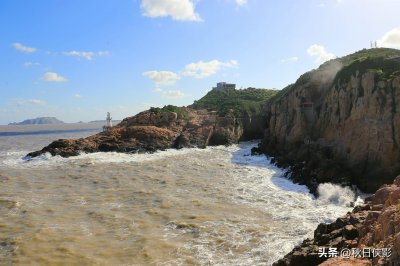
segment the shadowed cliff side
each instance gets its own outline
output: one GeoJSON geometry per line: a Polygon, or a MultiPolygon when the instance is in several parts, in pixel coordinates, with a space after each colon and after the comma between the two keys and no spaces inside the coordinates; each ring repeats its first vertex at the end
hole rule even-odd
{"type": "Polygon", "coordinates": [[[303,75],[293,84],[281,91],[266,104],[264,111],[267,117],[267,127],[259,150],[272,156],[279,166],[291,167],[291,176],[295,182],[307,184],[314,192],[318,183],[331,182],[349,185],[354,183],[364,191],[373,192],[382,184],[391,182],[396,175],[400,173],[400,114],[397,106],[400,102],[400,51],[392,49],[372,49],[360,51],[354,54],[327,62],[318,68],[303,75]]]}

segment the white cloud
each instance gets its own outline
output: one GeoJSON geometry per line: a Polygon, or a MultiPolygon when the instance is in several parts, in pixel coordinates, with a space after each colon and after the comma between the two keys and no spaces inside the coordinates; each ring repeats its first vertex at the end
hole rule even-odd
{"type": "Polygon", "coordinates": [[[381,47],[393,48],[400,49],[400,28],[396,28],[384,34],[384,36],[379,40],[378,41],[378,46],[381,47]]]}
{"type": "Polygon", "coordinates": [[[317,57],[316,62],[319,63],[323,63],[336,57],[335,56],[335,55],[326,51],[325,47],[320,45],[314,44],[315,45],[311,45],[307,50],[308,55],[315,57],[317,57]]]}
{"type": "Polygon", "coordinates": [[[282,63],[291,62],[296,62],[300,59],[296,56],[291,57],[287,58],[281,60],[282,63]]]}
{"type": "Polygon", "coordinates": [[[157,88],[153,90],[153,91],[159,94],[164,98],[173,99],[180,99],[186,96],[185,95],[185,94],[179,90],[171,90],[165,91],[159,88],[157,88]]]}
{"type": "Polygon", "coordinates": [[[178,90],[167,90],[169,91],[165,91],[161,92],[162,97],[170,99],[179,99],[184,97],[185,95],[184,93],[178,90]]]}
{"type": "Polygon", "coordinates": [[[216,60],[212,60],[207,62],[201,61],[195,62],[197,63],[192,63],[187,65],[182,73],[183,76],[193,77],[195,78],[199,78],[199,79],[208,77],[217,73],[220,69],[224,68],[228,68],[237,67],[239,63],[235,60],[231,60],[227,62],[223,62],[216,60]]]}
{"type": "Polygon", "coordinates": [[[27,100],[19,100],[16,102],[18,106],[34,105],[38,106],[42,106],[46,105],[46,102],[41,100],[35,99],[29,99],[27,100]]]}
{"type": "Polygon", "coordinates": [[[111,53],[108,51],[100,51],[96,53],[98,54],[96,55],[101,56],[109,56],[111,53]]]}
{"type": "Polygon", "coordinates": [[[83,98],[82,97],[80,94],[76,94],[75,93],[74,98],[79,99],[83,98]]]}
{"type": "Polygon", "coordinates": [[[64,55],[71,56],[75,56],[83,58],[88,60],[92,60],[94,57],[101,56],[106,56],[110,55],[110,52],[108,51],[101,51],[97,52],[87,51],[78,51],[72,50],[74,51],[69,51],[63,52],[64,55]]]}
{"type": "Polygon", "coordinates": [[[24,45],[20,43],[14,43],[13,46],[15,49],[21,52],[28,53],[33,53],[37,51],[37,49],[35,48],[29,47],[24,45]]]}
{"type": "Polygon", "coordinates": [[[22,65],[24,65],[24,67],[28,67],[39,66],[40,64],[41,63],[33,62],[26,62],[22,65]]]}
{"type": "Polygon", "coordinates": [[[202,21],[201,17],[196,13],[194,9],[194,5],[192,0],[142,0],[141,3],[142,15],[149,17],[163,17],[170,16],[173,20],[188,21],[202,21]]]}
{"type": "Polygon", "coordinates": [[[243,6],[247,4],[248,2],[248,0],[235,0],[237,5],[239,6],[243,6]]]}
{"type": "Polygon", "coordinates": [[[180,76],[174,72],[170,71],[148,71],[141,74],[143,75],[155,82],[157,86],[164,85],[172,85],[176,83],[180,78],[180,76]]]}
{"type": "Polygon", "coordinates": [[[49,82],[63,82],[67,81],[67,79],[54,72],[47,72],[43,75],[42,79],[49,82]]]}

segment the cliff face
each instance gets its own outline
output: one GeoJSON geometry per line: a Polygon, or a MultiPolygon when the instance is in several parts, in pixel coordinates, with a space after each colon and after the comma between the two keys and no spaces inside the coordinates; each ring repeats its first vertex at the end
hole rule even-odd
{"type": "MultiPolygon", "coordinates": [[[[230,113],[223,117],[217,117],[215,113],[204,110],[196,110],[188,108],[181,108],[182,115],[175,112],[165,111],[155,113],[151,111],[147,111],[140,113],[135,116],[126,118],[116,126],[105,132],[102,132],[89,137],[75,140],[62,139],[55,141],[41,150],[30,153],[26,156],[35,157],[48,152],[53,155],[58,155],[66,157],[79,155],[80,152],[105,152],[110,151],[130,153],[137,152],[152,152],[158,150],[164,150],[170,148],[197,147],[203,148],[209,145],[225,145],[237,143],[244,134],[243,122],[230,113]]],[[[248,136],[253,133],[246,132],[248,136]]]]}
{"type": "MultiPolygon", "coordinates": [[[[284,166],[291,165],[293,169],[298,169],[293,174],[293,178],[297,181],[308,184],[314,184],[328,181],[349,184],[356,184],[362,189],[372,192],[385,183],[390,183],[400,170],[400,114],[397,106],[400,102],[400,71],[391,71],[390,77],[382,77],[382,72],[368,69],[368,60],[347,65],[341,60],[334,60],[323,65],[318,69],[302,76],[295,84],[288,87],[279,95],[270,101],[264,109],[267,116],[267,126],[261,148],[265,152],[277,157],[278,162],[284,166]]],[[[382,58],[382,66],[388,65],[395,69],[400,70],[400,57],[382,58]]]]}

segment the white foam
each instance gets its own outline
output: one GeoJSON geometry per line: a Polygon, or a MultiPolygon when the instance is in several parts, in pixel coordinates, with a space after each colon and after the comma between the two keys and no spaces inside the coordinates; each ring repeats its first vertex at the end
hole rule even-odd
{"type": "MultiPolygon", "coordinates": [[[[219,253],[218,248],[209,243],[209,239],[213,239],[212,233],[206,233],[201,230],[198,238],[185,245],[184,249],[188,249],[197,254],[197,258],[201,264],[226,265],[270,265],[289,252],[304,239],[313,236],[313,232],[319,223],[330,223],[340,216],[351,210],[350,205],[355,199],[355,193],[350,189],[327,183],[320,185],[319,190],[321,197],[317,199],[311,194],[306,186],[293,183],[284,176],[285,170],[280,169],[270,163],[267,157],[263,155],[255,156],[249,156],[255,144],[242,144],[228,147],[213,147],[214,151],[228,153],[227,157],[218,154],[218,160],[226,164],[231,164],[229,178],[234,178],[233,187],[225,189],[231,189],[232,201],[238,204],[245,204],[254,209],[258,209],[271,216],[266,222],[271,228],[258,241],[258,246],[239,256],[228,253],[219,253]]],[[[227,221],[214,222],[210,224],[204,224],[204,227],[221,228],[225,233],[226,242],[244,245],[252,239],[252,235],[244,234],[242,229],[248,226],[256,226],[256,222],[252,221],[252,217],[247,217],[238,223],[231,223],[227,221]]]]}
{"type": "Polygon", "coordinates": [[[46,153],[34,158],[26,158],[27,151],[14,152],[10,152],[6,154],[4,159],[1,163],[9,167],[18,168],[44,168],[56,166],[61,166],[71,164],[83,164],[88,165],[110,163],[130,163],[150,161],[157,160],[172,156],[178,156],[190,153],[194,153],[204,151],[204,149],[199,149],[195,148],[193,149],[185,148],[180,150],[170,149],[163,151],[158,151],[154,153],[150,153],[132,154],[112,152],[83,153],[77,156],[73,156],[68,158],[64,158],[60,156],[53,156],[49,153],[46,153]]]}
{"type": "Polygon", "coordinates": [[[330,203],[341,206],[350,207],[355,202],[356,198],[355,192],[353,191],[348,187],[342,187],[342,186],[329,183],[324,183],[319,185],[317,191],[319,196],[318,200],[319,200],[326,203],[330,203]]]}

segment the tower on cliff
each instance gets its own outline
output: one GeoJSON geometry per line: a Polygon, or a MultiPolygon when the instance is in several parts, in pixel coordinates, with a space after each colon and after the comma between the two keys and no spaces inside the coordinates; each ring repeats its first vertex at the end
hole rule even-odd
{"type": "Polygon", "coordinates": [[[112,127],[112,118],[110,112],[107,112],[106,123],[105,127],[104,125],[103,128],[103,132],[105,132],[109,131],[112,127]]]}

